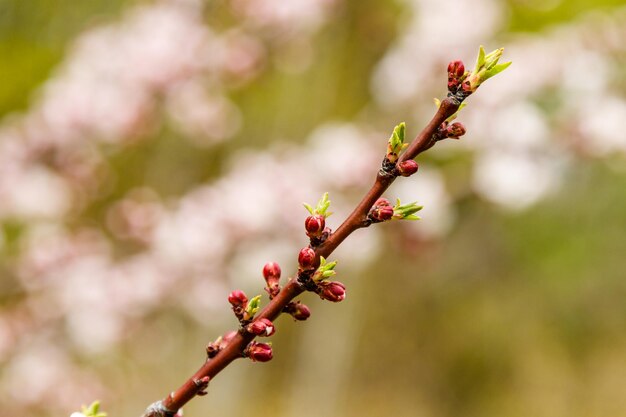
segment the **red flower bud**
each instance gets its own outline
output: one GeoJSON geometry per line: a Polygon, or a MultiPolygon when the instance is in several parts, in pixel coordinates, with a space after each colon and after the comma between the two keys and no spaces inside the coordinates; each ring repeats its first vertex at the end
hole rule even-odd
{"type": "Polygon", "coordinates": [[[269,287],[273,285],[273,284],[277,284],[281,276],[281,269],[279,265],[275,262],[269,262],[264,265],[263,271],[263,275],[269,287]]]}
{"type": "Polygon", "coordinates": [[[418,165],[416,161],[412,160],[407,160],[397,164],[398,171],[402,176],[406,177],[410,176],[416,172],[418,171],[418,165]]]}
{"type": "Polygon", "coordinates": [[[369,214],[369,217],[374,220],[380,222],[388,220],[392,218],[394,212],[393,208],[388,200],[383,198],[379,198],[376,202],[369,214]]]}
{"type": "Polygon", "coordinates": [[[312,237],[317,237],[321,236],[324,230],[325,226],[325,217],[320,215],[314,215],[308,216],[305,220],[305,228],[307,236],[312,237]]]}
{"type": "Polygon", "coordinates": [[[309,307],[299,301],[297,302],[291,302],[285,307],[284,311],[292,316],[296,320],[303,321],[309,318],[311,314],[309,307]]]}
{"type": "Polygon", "coordinates": [[[464,65],[462,61],[451,61],[448,66],[448,89],[453,92],[457,90],[463,78],[465,71],[464,65]]]}
{"type": "Polygon", "coordinates": [[[242,307],[246,305],[248,303],[248,299],[244,292],[240,290],[235,290],[230,293],[230,295],[229,293],[228,300],[233,307],[242,307]]]}
{"type": "Polygon", "coordinates": [[[262,318],[255,321],[247,326],[247,331],[255,335],[260,336],[270,336],[275,333],[275,328],[273,324],[270,320],[265,318],[262,318]]]}
{"type": "Polygon", "coordinates": [[[460,60],[456,60],[458,61],[452,61],[449,63],[447,71],[448,71],[448,76],[451,77],[458,78],[462,77],[465,71],[464,65],[462,61],[460,60]]]}
{"type": "Polygon", "coordinates": [[[346,294],[346,290],[344,285],[340,282],[336,281],[323,281],[318,284],[319,295],[323,299],[328,300],[334,302],[339,302],[345,299],[346,294]]]}
{"type": "Polygon", "coordinates": [[[264,343],[254,342],[253,340],[247,347],[245,353],[252,361],[257,362],[266,362],[272,359],[273,355],[271,345],[264,343]]]}
{"type": "Polygon", "coordinates": [[[300,252],[298,258],[298,262],[301,268],[308,269],[312,268],[316,258],[315,251],[309,247],[304,247],[300,252]]]}
{"type": "Polygon", "coordinates": [[[446,128],[446,131],[447,137],[451,138],[458,139],[466,133],[466,130],[463,124],[459,122],[455,122],[450,125],[446,128]]]}
{"type": "Polygon", "coordinates": [[[374,206],[391,206],[391,202],[388,199],[384,198],[379,198],[374,204],[374,206]]]}

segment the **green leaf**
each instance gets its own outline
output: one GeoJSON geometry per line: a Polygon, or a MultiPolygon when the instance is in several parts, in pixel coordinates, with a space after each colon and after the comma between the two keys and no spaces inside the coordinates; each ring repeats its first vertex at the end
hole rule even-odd
{"type": "Polygon", "coordinates": [[[329,209],[331,202],[327,191],[318,202],[315,208],[306,203],[303,203],[304,206],[311,215],[322,215],[320,216],[328,217],[334,213],[326,211],[329,209]]]}
{"type": "Polygon", "coordinates": [[[404,144],[406,126],[404,122],[402,122],[395,127],[388,141],[387,152],[387,157],[391,162],[395,162],[395,161],[404,148],[405,149],[408,144],[404,144]]]}
{"type": "Polygon", "coordinates": [[[478,54],[474,70],[473,72],[476,73],[480,70],[479,69],[483,67],[485,60],[485,53],[484,46],[480,45],[478,54]]]}
{"type": "Polygon", "coordinates": [[[498,74],[503,71],[510,66],[512,62],[510,61],[505,63],[496,65],[486,72],[485,80],[494,76],[498,74]]]}
{"type": "Polygon", "coordinates": [[[314,274],[313,274],[312,278],[314,282],[318,282],[328,278],[337,274],[334,270],[337,264],[337,261],[329,262],[323,257],[320,257],[320,264],[318,268],[314,274]]]}
{"type": "Polygon", "coordinates": [[[419,211],[424,207],[414,202],[406,204],[401,204],[401,202],[398,198],[395,207],[394,205],[394,210],[393,219],[404,220],[418,220],[421,219],[413,214],[419,211]]]}
{"type": "Polygon", "coordinates": [[[246,307],[245,311],[251,319],[253,317],[260,308],[261,295],[258,295],[249,300],[249,301],[246,307]]]}
{"type": "Polygon", "coordinates": [[[85,415],[87,417],[106,417],[107,413],[103,412],[99,412],[100,402],[98,401],[94,401],[90,406],[86,407],[87,406],[82,406],[81,409],[81,413],[85,415]]]}

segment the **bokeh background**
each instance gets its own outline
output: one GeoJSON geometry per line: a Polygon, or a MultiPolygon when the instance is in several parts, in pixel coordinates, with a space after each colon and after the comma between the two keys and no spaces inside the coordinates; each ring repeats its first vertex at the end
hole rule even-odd
{"type": "Polygon", "coordinates": [[[410,179],[400,179],[385,196],[423,203],[423,220],[414,224],[385,224],[356,232],[337,252],[339,279],[348,286],[348,299],[337,305],[304,295],[314,314],[306,323],[280,318],[274,338],[275,360],[263,365],[238,360],[211,384],[208,396],[191,402],[184,415],[261,416],[482,416],[539,417],[626,416],[626,8],[621,0],[224,0],[86,1],[64,0],[0,0],[0,407],[2,415],[63,416],[98,398],[110,416],[138,416],[147,405],[180,385],[203,361],[205,344],[234,326],[225,296],[238,287],[253,295],[262,291],[261,267],[267,260],[279,261],[286,276],[295,273],[297,252],[305,243],[302,201],[313,203],[328,190],[336,213],[328,221],[335,228],[372,181],[392,127],[403,119],[414,136],[435,111],[432,98],[445,95],[447,61],[462,58],[470,67],[479,45],[505,48],[505,58],[514,64],[471,97],[459,118],[469,131],[460,141],[447,140],[419,158],[420,172],[410,179]]]}

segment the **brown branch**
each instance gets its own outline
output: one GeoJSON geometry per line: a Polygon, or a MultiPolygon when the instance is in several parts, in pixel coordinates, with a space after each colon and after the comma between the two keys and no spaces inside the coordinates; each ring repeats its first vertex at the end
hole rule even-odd
{"type": "MultiPolygon", "coordinates": [[[[181,407],[203,390],[203,386],[198,381],[206,377],[212,379],[235,359],[243,357],[243,353],[247,345],[256,337],[248,332],[238,332],[236,336],[214,357],[206,361],[199,370],[179,388],[164,399],[150,406],[146,411],[143,417],[173,417],[181,407]]],[[[376,201],[395,180],[396,175],[384,175],[379,173],[374,184],[357,206],[336,231],[329,236],[323,243],[316,248],[316,262],[319,263],[320,256],[327,258],[352,232],[368,225],[367,218],[369,212],[376,201]]],[[[404,153],[400,157],[398,163],[415,157],[434,145],[434,136],[443,122],[458,110],[460,103],[452,96],[442,101],[441,105],[432,119],[422,131],[411,143],[404,153]]],[[[291,279],[288,283],[257,315],[254,319],[266,318],[273,321],[278,317],[289,302],[306,290],[297,279],[291,279]]]]}

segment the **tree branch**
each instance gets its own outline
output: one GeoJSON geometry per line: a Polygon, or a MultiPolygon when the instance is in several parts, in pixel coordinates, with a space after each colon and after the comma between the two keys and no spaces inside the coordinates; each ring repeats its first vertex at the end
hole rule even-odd
{"type": "MultiPolygon", "coordinates": [[[[161,401],[153,404],[147,409],[143,417],[167,417],[174,416],[178,410],[200,392],[204,388],[197,382],[207,377],[211,380],[234,360],[243,357],[245,348],[256,336],[248,332],[239,331],[233,339],[214,357],[206,361],[199,370],[181,386],[161,401]]],[[[373,185],[350,215],[346,219],[335,232],[330,235],[315,251],[316,258],[315,265],[319,265],[320,257],[328,257],[352,232],[368,225],[367,218],[369,212],[374,204],[394,181],[398,175],[383,175],[379,172],[373,185]]],[[[404,154],[400,157],[399,162],[414,158],[419,154],[432,146],[431,140],[443,122],[458,110],[460,103],[453,98],[446,98],[432,119],[422,131],[411,143],[404,154]]],[[[255,320],[265,318],[274,321],[282,312],[285,307],[296,297],[305,291],[302,284],[296,279],[292,278],[284,288],[255,316],[255,320]]]]}
{"type": "MultiPolygon", "coordinates": [[[[261,331],[268,325],[263,320],[273,321],[289,306],[293,307],[292,300],[306,290],[315,291],[329,301],[341,301],[346,293],[342,283],[323,281],[326,277],[334,275],[334,263],[321,263],[321,257],[326,258],[354,231],[374,223],[395,218],[414,218],[413,214],[421,208],[413,204],[391,207],[387,200],[380,201],[381,196],[399,175],[408,176],[417,171],[417,164],[412,160],[421,153],[430,148],[438,141],[447,138],[458,138],[466,132],[461,123],[450,123],[464,99],[474,92],[485,81],[507,68],[511,63],[497,64],[504,49],[497,49],[486,55],[481,45],[474,70],[466,71],[462,61],[453,61],[448,66],[448,97],[441,102],[434,117],[404,151],[404,124],[398,125],[390,138],[385,159],[373,185],[353,211],[334,233],[329,233],[325,227],[326,210],[330,203],[326,194],[315,209],[307,205],[311,215],[304,224],[312,244],[300,252],[298,278],[292,278],[284,288],[279,288],[280,268],[276,265],[266,265],[268,272],[264,270],[270,302],[255,316],[245,295],[239,291],[231,293],[229,299],[241,326],[234,336],[221,344],[214,344],[207,360],[198,371],[179,388],[164,399],[149,406],[143,417],[176,417],[179,409],[196,395],[203,395],[209,381],[234,360],[248,355],[255,360],[249,349],[255,337],[249,326],[259,324],[261,331]],[[329,275],[318,276],[322,270],[329,275]]],[[[272,355],[268,345],[258,344],[259,352],[258,360],[270,360],[272,355]]]]}

